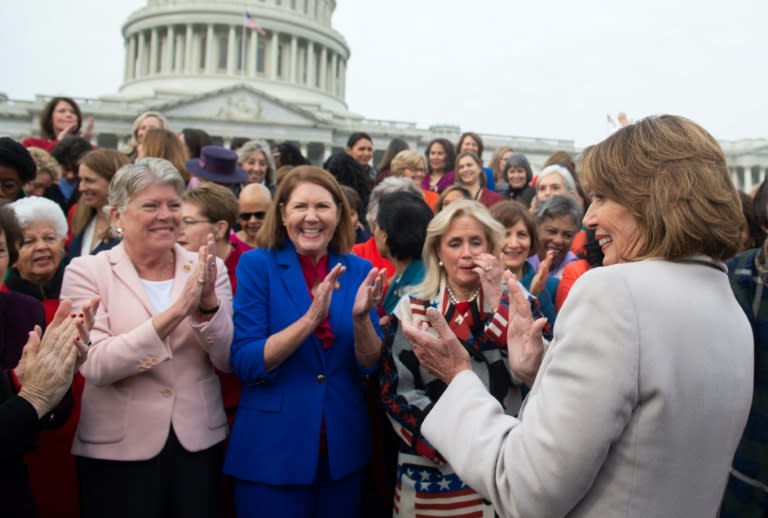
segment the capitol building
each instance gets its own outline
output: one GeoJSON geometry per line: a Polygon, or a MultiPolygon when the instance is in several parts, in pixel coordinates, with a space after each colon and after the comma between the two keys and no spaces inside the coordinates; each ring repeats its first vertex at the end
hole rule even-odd
{"type": "MultiPolygon", "coordinates": [[[[120,148],[130,139],[131,124],[139,113],[150,110],[164,113],[174,130],[202,128],[225,146],[236,137],[262,138],[272,142],[293,141],[313,163],[319,164],[333,152],[344,147],[351,132],[365,131],[374,138],[375,163],[393,137],[403,138],[412,149],[423,150],[431,139],[442,136],[456,143],[461,132],[474,129],[444,124],[421,128],[411,122],[375,120],[350,112],[345,102],[349,48],[343,36],[332,27],[332,17],[336,7],[336,0],[147,0],[147,5],[131,14],[122,27],[125,53],[123,82],[118,93],[93,99],[75,98],[84,114],[96,118],[93,141],[101,147],[120,148]],[[256,29],[244,27],[245,9],[259,25],[256,29]]],[[[721,142],[737,186],[745,191],[764,180],[768,169],[768,138],[721,142]]],[[[0,134],[20,139],[39,132],[39,113],[51,96],[39,95],[32,101],[11,100],[0,93],[0,134]]],[[[482,134],[486,149],[484,159],[488,160],[497,147],[508,146],[527,155],[536,170],[556,149],[574,154],[578,152],[572,140],[482,134]]]]}

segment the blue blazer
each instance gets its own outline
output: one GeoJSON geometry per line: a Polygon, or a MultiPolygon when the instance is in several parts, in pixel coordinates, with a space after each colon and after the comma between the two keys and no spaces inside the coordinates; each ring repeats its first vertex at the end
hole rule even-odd
{"type": "MultiPolygon", "coordinates": [[[[268,338],[301,318],[312,303],[295,249],[289,241],[282,250],[255,249],[242,255],[237,268],[238,288],[234,302],[235,331],[230,360],[234,371],[244,384],[223,471],[236,478],[271,484],[312,484],[317,470],[321,427],[325,423],[331,477],[336,480],[362,469],[370,457],[370,439],[367,411],[363,389],[363,377],[377,369],[364,369],[357,364],[354,354],[352,307],[359,286],[372,267],[367,261],[351,255],[329,255],[329,270],[340,262],[347,270],[339,279],[339,288],[333,292],[329,314],[335,342],[328,350],[323,350],[320,340],[311,334],[288,359],[270,373],[264,367],[264,347],[268,338]]],[[[375,309],[370,314],[376,330],[380,334],[375,309]]]]}

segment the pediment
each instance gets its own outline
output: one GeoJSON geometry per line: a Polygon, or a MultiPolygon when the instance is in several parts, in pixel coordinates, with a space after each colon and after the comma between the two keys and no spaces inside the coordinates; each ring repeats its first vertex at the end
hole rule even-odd
{"type": "Polygon", "coordinates": [[[156,105],[152,109],[162,112],[171,119],[197,119],[242,122],[277,123],[287,125],[314,126],[320,122],[312,113],[251,87],[244,85],[236,85],[231,87],[224,88],[156,105]]]}

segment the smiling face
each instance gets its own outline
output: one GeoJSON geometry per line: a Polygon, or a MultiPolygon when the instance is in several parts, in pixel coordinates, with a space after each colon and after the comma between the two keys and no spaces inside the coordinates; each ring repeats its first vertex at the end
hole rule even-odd
{"type": "Polygon", "coordinates": [[[480,176],[483,172],[481,167],[472,156],[465,156],[459,159],[457,175],[461,184],[472,189],[480,188],[480,176]]]}
{"type": "Polygon", "coordinates": [[[467,151],[472,152],[479,155],[479,146],[477,142],[474,138],[470,136],[466,136],[462,142],[459,150],[457,151],[460,153],[467,151]]]}
{"type": "Polygon", "coordinates": [[[57,102],[51,116],[51,121],[54,132],[57,135],[66,128],[77,124],[77,113],[72,105],[66,101],[62,100],[57,102]]]}
{"type": "Polygon", "coordinates": [[[500,255],[500,259],[505,268],[509,270],[520,278],[522,274],[524,264],[530,254],[532,238],[523,219],[519,219],[513,226],[506,227],[500,255]]]}
{"type": "Polygon", "coordinates": [[[369,139],[361,138],[350,148],[346,148],[346,152],[359,164],[362,166],[367,167],[373,155],[372,143],[369,139]]]}
{"type": "Polygon", "coordinates": [[[472,270],[476,267],[475,259],[479,254],[490,252],[490,246],[483,225],[473,217],[466,215],[462,215],[453,220],[445,233],[441,236],[437,251],[438,259],[442,261],[448,283],[457,295],[461,294],[466,299],[480,284],[479,276],[472,270]]]}
{"type": "Polygon", "coordinates": [[[144,136],[149,129],[158,128],[162,128],[162,123],[160,119],[155,116],[150,115],[145,117],[139,125],[136,132],[136,138],[138,143],[143,143],[144,136]]]}
{"type": "Polygon", "coordinates": [[[245,182],[246,184],[253,183],[263,183],[264,180],[269,170],[269,164],[264,151],[255,151],[248,156],[240,165],[248,174],[248,177],[245,182]]]}
{"type": "Polygon", "coordinates": [[[104,207],[107,201],[108,181],[84,165],[80,165],[78,169],[78,176],[80,180],[78,190],[81,194],[80,202],[88,206],[98,210],[104,207]]]}
{"type": "Polygon", "coordinates": [[[425,163],[422,159],[420,162],[411,167],[404,167],[402,176],[407,179],[411,180],[419,189],[426,174],[426,167],[425,163]]]}
{"type": "Polygon", "coordinates": [[[447,170],[447,153],[442,144],[438,142],[434,142],[427,152],[430,169],[434,172],[443,173],[447,170]]]}
{"type": "Polygon", "coordinates": [[[627,261],[636,257],[643,244],[640,233],[640,229],[637,220],[625,206],[596,194],[592,194],[592,201],[583,220],[584,224],[595,231],[595,238],[598,242],[604,255],[603,265],[611,265],[627,261]]]}
{"type": "Polygon", "coordinates": [[[570,249],[573,240],[578,230],[571,217],[567,215],[562,215],[544,219],[538,226],[539,248],[538,255],[540,259],[544,259],[547,251],[551,250],[555,252],[553,266],[561,263],[570,249]]]}
{"type": "Polygon", "coordinates": [[[302,182],[295,187],[287,201],[281,208],[281,214],[288,236],[299,254],[310,256],[316,259],[321,257],[327,253],[329,244],[332,239],[339,221],[340,215],[339,209],[330,192],[317,184],[306,182],[302,182]]]}
{"type": "Polygon", "coordinates": [[[15,265],[21,277],[35,284],[40,285],[44,284],[53,278],[64,256],[64,240],[56,233],[55,226],[49,221],[38,221],[28,224],[22,231],[22,242],[19,248],[19,255],[15,265]]]}
{"type": "Polygon", "coordinates": [[[512,166],[507,171],[507,182],[510,187],[514,189],[518,189],[524,187],[528,183],[527,172],[524,168],[520,167],[512,166]]]}
{"type": "Polygon", "coordinates": [[[543,201],[555,195],[562,195],[567,193],[565,183],[562,177],[559,173],[551,173],[538,180],[537,185],[537,197],[538,201],[543,201]]]}
{"type": "Polygon", "coordinates": [[[141,249],[147,252],[161,252],[171,250],[177,240],[180,229],[182,200],[172,185],[159,184],[152,184],[135,194],[129,202],[123,212],[113,210],[112,217],[116,226],[123,229],[123,240],[126,246],[137,250],[141,249]]]}

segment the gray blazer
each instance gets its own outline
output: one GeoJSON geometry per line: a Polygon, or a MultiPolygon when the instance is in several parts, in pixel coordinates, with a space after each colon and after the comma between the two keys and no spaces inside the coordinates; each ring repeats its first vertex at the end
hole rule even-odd
{"type": "Polygon", "coordinates": [[[501,516],[553,518],[563,516],[666,518],[712,517],[717,514],[732,457],[744,427],[752,399],[753,349],[750,325],[732,293],[725,272],[702,264],[648,260],[594,269],[577,281],[558,317],[553,338],[518,420],[505,414],[472,372],[458,374],[423,423],[422,433],[438,449],[465,482],[490,500],[501,516]]]}

